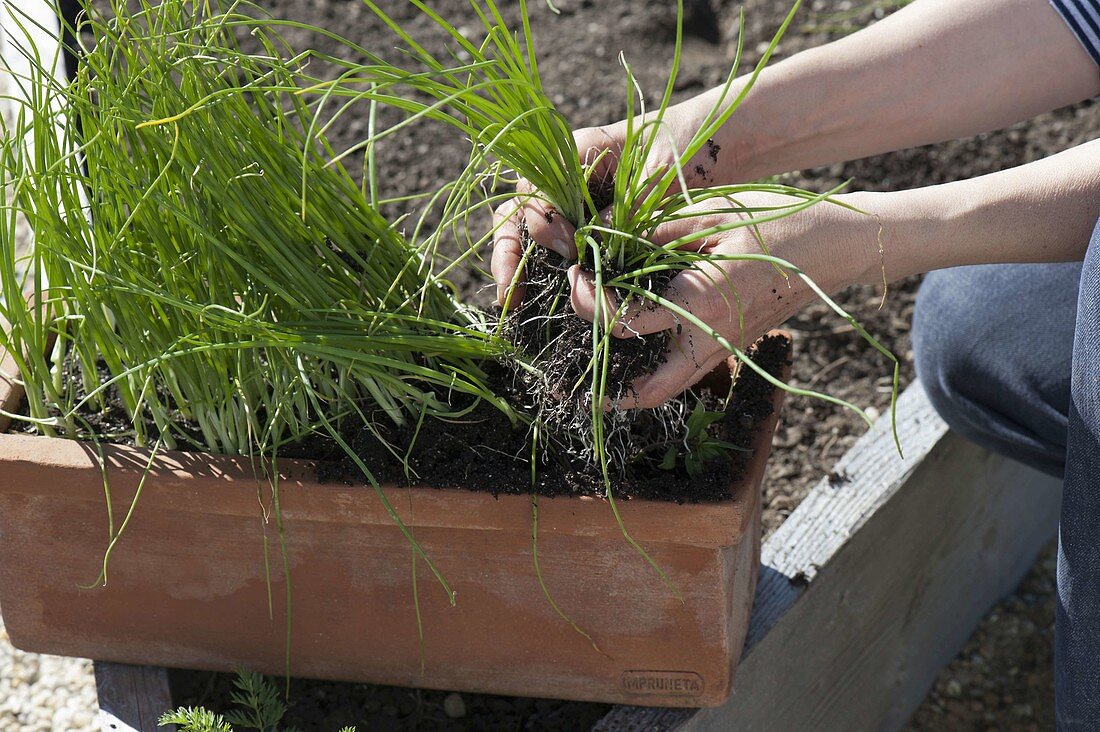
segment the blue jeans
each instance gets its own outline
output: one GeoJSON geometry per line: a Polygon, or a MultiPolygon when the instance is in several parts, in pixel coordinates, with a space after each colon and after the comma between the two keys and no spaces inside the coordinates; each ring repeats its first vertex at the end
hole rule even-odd
{"type": "Polygon", "coordinates": [[[936,408],[955,431],[987,448],[1064,479],[1057,566],[1058,601],[1055,638],[1055,711],[1059,732],[1100,730],[1100,225],[1099,221],[1083,263],[973,266],[928,274],[918,297],[912,332],[918,374],[936,408]]]}

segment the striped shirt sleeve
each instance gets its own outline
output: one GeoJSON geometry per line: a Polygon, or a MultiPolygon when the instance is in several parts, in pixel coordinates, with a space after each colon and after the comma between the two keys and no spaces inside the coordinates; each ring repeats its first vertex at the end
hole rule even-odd
{"type": "Polygon", "coordinates": [[[1057,10],[1085,49],[1096,63],[1100,67],[1100,0],[1050,0],[1051,5],[1057,10]]]}

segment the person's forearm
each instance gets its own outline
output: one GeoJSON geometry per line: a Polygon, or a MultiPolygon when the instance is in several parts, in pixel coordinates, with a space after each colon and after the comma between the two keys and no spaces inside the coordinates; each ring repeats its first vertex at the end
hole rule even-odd
{"type": "Polygon", "coordinates": [[[871,215],[848,230],[858,232],[847,245],[846,261],[860,262],[845,280],[856,282],[882,282],[884,265],[889,281],[939,268],[973,264],[1072,261],[1082,259],[1100,212],[1100,139],[1030,164],[968,180],[899,192],[879,193],[852,193],[839,198],[871,215]]]}
{"type": "MultiPolygon", "coordinates": [[[[740,107],[717,136],[722,149],[714,177],[734,181],[752,180],[776,173],[822,165],[993,130],[1100,93],[1100,72],[1048,0],[917,0],[913,4],[861,32],[772,65],[764,71],[740,107]]],[[[718,89],[679,105],[686,127],[698,122],[720,96],[718,89]]]]}

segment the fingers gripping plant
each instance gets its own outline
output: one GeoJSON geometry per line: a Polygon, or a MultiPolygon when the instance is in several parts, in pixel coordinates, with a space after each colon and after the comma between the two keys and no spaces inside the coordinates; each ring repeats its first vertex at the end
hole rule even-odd
{"type": "MultiPolygon", "coordinates": [[[[858,407],[831,396],[787,386],[748,360],[743,342],[733,343],[684,307],[664,297],[664,288],[675,273],[697,267],[709,258],[690,243],[736,228],[757,226],[828,200],[832,191],[821,195],[769,182],[691,190],[683,170],[735,111],[753,86],[801,3],[797,1],[747,80],[737,89],[742,33],[739,38],[736,58],[717,102],[694,135],[665,167],[648,166],[654,147],[668,135],[664,124],[680,62],[682,23],[678,23],[675,52],[667,85],[657,108],[650,111],[625,58],[621,59],[627,77],[626,136],[621,149],[602,153],[617,157],[612,179],[599,175],[603,156],[583,161],[567,122],[542,88],[526,2],[518,2],[519,32],[512,32],[495,0],[469,0],[484,29],[484,39],[475,43],[423,0],[409,0],[452,40],[450,55],[433,54],[372,0],[363,0],[392,31],[406,60],[401,66],[370,55],[366,64],[352,66],[335,82],[318,81],[314,90],[347,100],[345,109],[363,98],[406,111],[406,124],[428,118],[455,127],[472,141],[469,167],[449,188],[435,240],[450,227],[474,249],[487,243],[503,223],[477,242],[468,239],[468,223],[477,207],[499,205],[508,195],[477,195],[503,177],[523,181],[521,198],[541,200],[573,223],[580,264],[593,275],[596,293],[609,292],[610,298],[597,297],[593,322],[587,326],[569,314],[565,265],[527,239],[517,278],[526,277],[524,304],[506,307],[498,330],[519,345],[515,366],[535,394],[536,436],[549,449],[564,447],[597,468],[623,535],[668,583],[666,576],[624,527],[613,496],[611,476],[628,468],[638,457],[629,437],[636,414],[619,410],[615,403],[628,394],[632,379],[654,369],[668,341],[667,332],[622,341],[613,337],[613,329],[629,310],[645,305],[668,308],[680,322],[694,326],[777,387],[843,405],[870,421],[858,407]],[[708,199],[721,201],[711,213],[731,213],[729,222],[665,243],[654,243],[654,233],[663,224],[691,217],[691,206],[708,199]],[[788,203],[763,208],[742,206],[737,199],[750,191],[782,194],[788,203]],[[623,357],[625,348],[644,355],[623,357]]],[[[685,468],[697,473],[704,455],[721,455],[726,451],[681,396],[656,410],[657,418],[683,448],[685,468]]],[[[726,256],[776,268],[785,277],[798,276],[894,365],[894,400],[899,376],[898,361],[796,266],[772,255],[757,232],[761,252],[726,256]]],[[[400,125],[372,136],[367,146],[398,129],[400,125]]],[[[739,318],[744,319],[733,283],[729,283],[739,318]]],[[[680,462],[667,456],[658,465],[673,468],[680,462]]]]}

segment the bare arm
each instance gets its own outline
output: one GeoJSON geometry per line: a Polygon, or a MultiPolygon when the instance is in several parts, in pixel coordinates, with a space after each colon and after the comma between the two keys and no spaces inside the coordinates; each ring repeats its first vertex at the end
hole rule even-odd
{"type": "MultiPolygon", "coordinates": [[[[1094,62],[1047,0],[918,0],[887,18],[848,37],[803,52],[767,67],[736,113],[719,133],[720,164],[714,173],[721,180],[736,182],[991,131],[1100,93],[1100,75],[1094,62]]],[[[698,127],[703,116],[721,96],[719,88],[680,104],[672,116],[677,137],[698,127]]],[[[746,77],[735,83],[733,97],[743,87],[746,77]]]]}
{"type": "MultiPolygon", "coordinates": [[[[721,155],[708,180],[738,182],[994,129],[1100,93],[1100,71],[1047,0],[919,0],[861,33],[793,57],[765,70],[741,107],[717,135],[721,155]]],[[[825,203],[759,227],[772,253],[795,264],[829,292],[857,282],[875,282],[963,264],[1076,260],[1083,256],[1100,210],[1100,140],[1034,163],[966,181],[900,192],[844,194],[836,198],[867,213],[825,203]]],[[[677,275],[664,295],[731,341],[747,343],[814,300],[812,290],[796,277],[784,279],[769,265],[735,257],[760,252],[757,240],[743,227],[695,243],[710,261],[677,275]],[[731,303],[741,304],[743,321],[731,303]]],[[[665,308],[640,308],[616,326],[616,336],[625,337],[675,328],[666,363],[637,386],[636,402],[625,406],[653,407],[697,381],[727,355],[719,343],[665,308]]],[[[676,106],[666,118],[674,140],[690,137],[719,96],[713,91],[676,106]]],[[[653,240],[669,242],[722,223],[724,203],[711,199],[692,217],[659,228],[653,240]]],[[[509,283],[518,263],[518,238],[498,235],[493,263],[498,285],[509,283]]],[[[592,318],[596,296],[591,280],[576,268],[571,272],[573,307],[580,316],[592,318]]],[[[614,148],[622,138],[622,124],[577,131],[580,148],[614,148]]],[[[535,225],[530,235],[541,244],[557,238],[568,251],[572,234],[557,216],[554,232],[535,225]]],[[[670,149],[660,149],[655,165],[668,164],[670,149]]],[[[759,193],[761,207],[782,203],[759,193]]]]}
{"type": "MultiPolygon", "coordinates": [[[[690,185],[751,181],[775,173],[822,165],[995,129],[1100,93],[1100,71],[1048,0],[918,0],[887,19],[841,40],[803,52],[766,68],[737,111],[716,136],[721,149],[716,165],[705,159],[706,151],[695,161],[711,169],[706,180],[695,180],[694,165],[684,167],[690,185]]],[[[672,141],[655,146],[653,166],[668,166],[675,149],[692,136],[720,97],[719,88],[674,106],[665,117],[672,141]]],[[[501,302],[520,257],[516,226],[504,226],[497,240],[492,267],[501,302]]],[[[561,216],[546,225],[547,217],[528,217],[532,239],[573,257],[572,228],[561,216]]],[[[593,149],[618,149],[625,134],[625,122],[577,131],[576,137],[583,156],[593,149]]],[[[736,80],[729,96],[735,98],[748,79],[736,80]]]]}
{"type": "MultiPolygon", "coordinates": [[[[1029,164],[964,181],[891,193],[855,193],[843,198],[873,215],[882,226],[885,266],[890,280],[935,269],[971,264],[1071,261],[1082,259],[1100,212],[1100,139],[1029,164]]],[[[873,282],[883,279],[878,263],[861,272],[851,271],[843,280],[873,282]]],[[[868,237],[874,232],[863,232],[863,250],[873,246],[868,237]]]]}
{"type": "MultiPolygon", "coordinates": [[[[843,194],[835,198],[867,213],[825,203],[759,227],[772,253],[795,264],[829,292],[857,282],[880,283],[884,275],[891,280],[934,269],[968,264],[1081,260],[1100,212],[1100,139],[1034,163],[969,180],[899,192],[843,194]]],[[[756,239],[742,227],[698,242],[698,249],[712,255],[709,263],[676,275],[665,294],[734,343],[750,341],[782,322],[816,298],[807,285],[796,277],[782,278],[770,264],[728,258],[760,251],[756,239]],[[741,302],[744,330],[734,305],[741,302]]],[[[665,364],[637,386],[637,402],[623,406],[655,406],[694,383],[727,356],[724,348],[692,325],[677,330],[665,364]]],[[[665,309],[640,308],[616,326],[615,334],[625,338],[684,325],[677,316],[665,309]]],[[[680,221],[657,230],[656,241],[669,241],[722,222],[728,213],[708,215],[703,205],[697,219],[680,221]]],[[[592,319],[595,295],[592,281],[573,271],[573,305],[578,315],[592,319]]],[[[779,199],[762,197],[740,202],[774,205],[779,199]]],[[[959,293],[964,297],[980,297],[982,293],[959,293]]]]}

